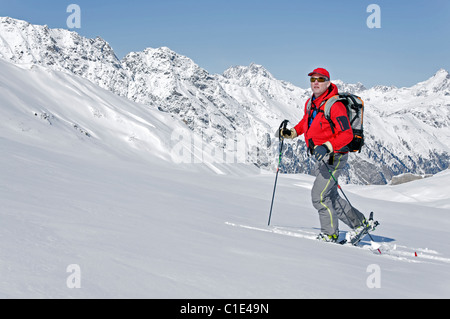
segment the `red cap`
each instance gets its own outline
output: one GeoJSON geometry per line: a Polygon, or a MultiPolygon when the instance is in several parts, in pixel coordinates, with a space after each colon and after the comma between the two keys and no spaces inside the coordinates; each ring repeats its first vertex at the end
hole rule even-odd
{"type": "Polygon", "coordinates": [[[319,74],[324,76],[328,78],[329,79],[330,79],[330,75],[328,71],[326,69],[322,68],[317,68],[312,72],[307,75],[310,76],[314,74],[319,74]]]}

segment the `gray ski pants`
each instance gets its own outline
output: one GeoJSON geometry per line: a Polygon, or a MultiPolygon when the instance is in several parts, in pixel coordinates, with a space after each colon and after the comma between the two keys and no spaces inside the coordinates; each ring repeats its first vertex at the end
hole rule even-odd
{"type": "MultiPolygon", "coordinates": [[[[316,178],[311,192],[313,205],[318,210],[321,227],[321,232],[328,235],[337,234],[339,229],[338,220],[342,221],[352,229],[356,227],[360,226],[365,217],[361,212],[353,208],[346,200],[339,196],[337,184],[329,173],[328,169],[323,162],[317,162],[315,169],[315,174],[316,178]]],[[[336,153],[333,165],[328,164],[328,156],[324,160],[337,180],[348,160],[348,154],[342,154],[336,153]]]]}

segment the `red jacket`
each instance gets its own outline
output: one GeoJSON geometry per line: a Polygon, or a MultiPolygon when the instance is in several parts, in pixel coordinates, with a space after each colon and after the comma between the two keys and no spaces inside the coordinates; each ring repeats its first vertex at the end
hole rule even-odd
{"type": "Polygon", "coordinates": [[[309,98],[305,105],[305,114],[302,120],[294,127],[298,135],[304,134],[306,143],[309,149],[309,141],[311,138],[315,146],[321,145],[329,141],[333,148],[334,152],[339,152],[343,148],[353,140],[353,132],[350,126],[346,108],[341,102],[336,102],[331,109],[331,120],[334,125],[334,134],[329,122],[325,117],[323,110],[324,110],[325,103],[320,107],[321,103],[333,96],[338,94],[338,88],[333,84],[331,84],[328,90],[319,97],[312,101],[310,113],[307,112],[307,106],[310,99],[309,98]],[[319,108],[322,112],[317,112],[317,114],[312,121],[311,125],[309,127],[310,115],[314,113],[314,108],[319,108]]]}

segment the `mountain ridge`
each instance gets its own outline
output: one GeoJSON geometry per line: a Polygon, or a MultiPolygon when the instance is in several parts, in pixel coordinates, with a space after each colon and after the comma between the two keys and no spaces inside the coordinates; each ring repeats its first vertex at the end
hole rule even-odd
{"type": "MultiPolygon", "coordinates": [[[[246,161],[262,168],[275,168],[278,144],[274,132],[282,120],[288,118],[293,126],[301,119],[305,102],[311,95],[310,89],[302,89],[288,82],[276,79],[264,66],[253,63],[248,66],[234,66],[219,74],[211,74],[189,58],[179,54],[166,47],[158,48],[148,48],[140,52],[130,52],[120,61],[110,45],[102,38],[86,39],[75,32],[62,29],[53,29],[10,18],[0,18],[0,58],[18,65],[35,64],[52,69],[78,75],[118,95],[174,116],[182,121],[194,132],[201,135],[206,143],[219,147],[225,147],[225,140],[245,136],[248,147],[246,161]]],[[[341,91],[347,91],[361,96],[366,104],[365,120],[366,144],[361,154],[351,157],[343,180],[347,182],[381,184],[389,182],[393,175],[402,173],[433,174],[448,167],[450,149],[444,141],[450,137],[450,77],[448,71],[440,69],[432,77],[413,86],[400,88],[380,85],[367,89],[362,83],[348,84],[339,80],[333,81],[341,91]]],[[[293,173],[310,173],[314,162],[307,156],[303,140],[297,139],[286,144],[282,171],[293,173]]]]}

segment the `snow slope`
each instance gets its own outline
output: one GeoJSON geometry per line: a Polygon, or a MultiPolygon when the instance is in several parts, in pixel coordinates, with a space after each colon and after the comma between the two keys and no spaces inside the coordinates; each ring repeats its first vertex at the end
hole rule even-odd
{"type": "MultiPolygon", "coordinates": [[[[201,164],[177,166],[170,142],[172,130],[184,124],[169,114],[151,110],[106,91],[79,77],[38,67],[25,70],[0,60],[0,149],[3,155],[0,159],[0,298],[367,298],[450,298],[450,246],[447,239],[450,225],[450,175],[447,170],[432,177],[396,186],[349,186],[344,188],[352,203],[366,213],[373,210],[381,225],[373,238],[382,244],[383,255],[371,252],[368,245],[358,248],[321,243],[310,239],[318,230],[318,217],[311,204],[309,194],[313,179],[307,175],[280,175],[271,227],[266,226],[275,174],[256,172],[251,166],[239,165],[217,166],[215,172],[201,164]],[[69,289],[66,283],[70,275],[66,268],[75,264],[80,268],[81,289],[69,289]],[[367,284],[374,264],[379,267],[380,288],[370,288],[367,284]]],[[[342,235],[348,229],[342,224],[342,235]]]]}

